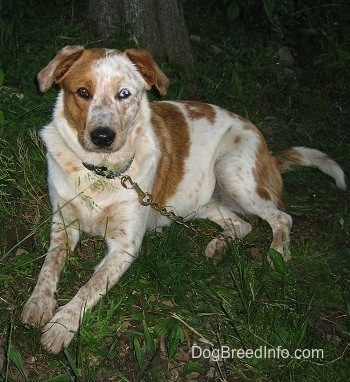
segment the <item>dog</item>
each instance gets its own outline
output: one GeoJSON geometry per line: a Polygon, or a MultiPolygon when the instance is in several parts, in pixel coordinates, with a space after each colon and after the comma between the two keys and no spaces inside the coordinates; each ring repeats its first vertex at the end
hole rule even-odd
{"type": "MultiPolygon", "coordinates": [[[[284,210],[281,198],[282,188],[281,173],[296,166],[314,166],[334,178],[338,187],[346,190],[345,175],[338,164],[320,151],[303,147],[294,147],[272,156],[260,131],[249,121],[229,111],[213,105],[191,101],[170,101],[148,102],[147,93],[154,86],[162,96],[166,93],[170,81],[147,51],[136,49],[122,51],[110,49],[85,49],[80,46],[65,46],[37,76],[40,90],[45,93],[55,82],[60,87],[51,122],[41,130],[40,135],[46,146],[47,152],[49,194],[53,212],[49,247],[35,287],[22,312],[23,323],[43,326],[41,344],[50,352],[57,353],[68,346],[78,329],[85,311],[93,307],[106,292],[115,285],[136,258],[146,230],[168,225],[170,220],[148,207],[142,206],[134,189],[123,189],[119,179],[108,179],[95,174],[86,167],[101,166],[127,174],[144,190],[151,192],[155,201],[162,206],[168,206],[177,214],[192,219],[210,219],[222,227],[223,234],[232,239],[245,237],[253,227],[241,218],[245,214],[256,215],[268,222],[272,230],[272,248],[281,253],[286,261],[290,259],[289,242],[292,219],[284,210]],[[68,253],[74,249],[82,231],[104,237],[108,248],[108,253],[96,268],[92,277],[67,304],[57,309],[55,296],[60,273],[68,253]]],[[[211,257],[224,249],[224,240],[214,237],[205,249],[206,256],[211,257]]]]}

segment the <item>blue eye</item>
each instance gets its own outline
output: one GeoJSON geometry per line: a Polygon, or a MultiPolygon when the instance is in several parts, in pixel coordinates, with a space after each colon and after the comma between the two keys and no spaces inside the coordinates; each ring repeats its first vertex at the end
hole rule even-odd
{"type": "Polygon", "coordinates": [[[118,97],[118,99],[126,99],[131,96],[131,94],[129,90],[125,88],[124,88],[119,92],[118,97]]]}

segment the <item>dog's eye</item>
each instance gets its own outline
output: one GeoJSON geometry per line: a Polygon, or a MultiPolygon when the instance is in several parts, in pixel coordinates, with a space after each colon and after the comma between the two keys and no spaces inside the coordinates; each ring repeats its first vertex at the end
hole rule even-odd
{"type": "Polygon", "coordinates": [[[131,97],[131,94],[129,90],[125,88],[123,88],[118,94],[118,99],[125,99],[129,97],[130,95],[131,97]]]}
{"type": "Polygon", "coordinates": [[[87,89],[82,87],[77,90],[77,94],[82,98],[84,99],[88,99],[91,98],[91,95],[87,89]]]}

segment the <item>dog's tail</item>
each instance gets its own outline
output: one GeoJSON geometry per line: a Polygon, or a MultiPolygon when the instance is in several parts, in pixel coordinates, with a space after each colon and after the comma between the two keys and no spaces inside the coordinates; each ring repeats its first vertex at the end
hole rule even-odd
{"type": "Polygon", "coordinates": [[[293,170],[293,167],[300,166],[308,166],[315,167],[335,179],[336,184],[340,189],[345,190],[347,189],[344,172],[338,164],[324,153],[318,150],[302,147],[293,147],[274,154],[277,161],[277,165],[281,173],[287,172],[289,170],[293,170]]]}

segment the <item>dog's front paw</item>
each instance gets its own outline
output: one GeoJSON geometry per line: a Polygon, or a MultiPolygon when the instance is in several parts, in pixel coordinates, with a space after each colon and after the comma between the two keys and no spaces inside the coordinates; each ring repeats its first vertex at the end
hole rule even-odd
{"type": "Polygon", "coordinates": [[[41,343],[46,350],[55,354],[59,352],[64,348],[68,347],[71,341],[79,327],[80,319],[80,307],[75,306],[71,306],[67,305],[60,308],[58,310],[52,319],[44,326],[43,330],[43,334],[41,339],[41,343]]]}
{"type": "Polygon", "coordinates": [[[32,295],[28,300],[23,308],[21,318],[23,323],[39,326],[42,326],[52,318],[57,305],[56,300],[52,297],[46,296],[41,294],[39,295],[32,295]]]}

